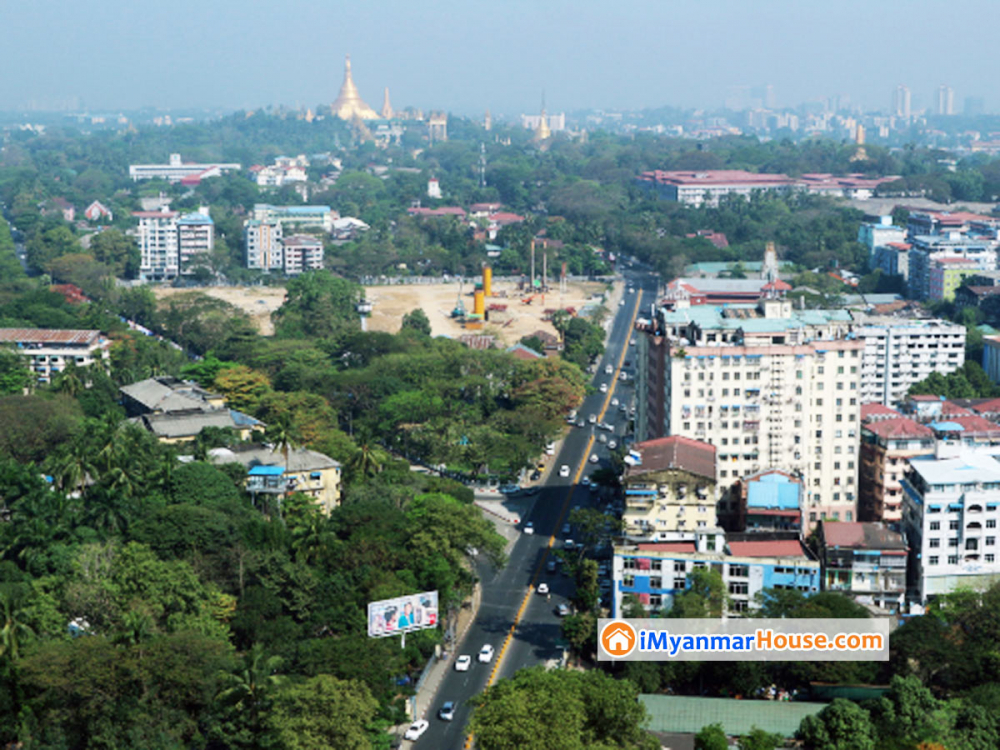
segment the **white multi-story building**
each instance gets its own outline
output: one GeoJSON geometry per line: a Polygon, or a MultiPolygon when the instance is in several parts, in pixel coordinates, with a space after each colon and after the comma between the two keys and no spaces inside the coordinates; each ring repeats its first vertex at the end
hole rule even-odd
{"type": "Polygon", "coordinates": [[[964,451],[959,447],[951,457],[929,456],[910,458],[910,470],[901,483],[904,490],[904,528],[911,551],[910,566],[910,584],[922,603],[933,597],[952,592],[960,587],[984,589],[998,580],[1000,565],[997,561],[997,524],[1000,517],[1000,461],[983,451],[964,451]]]}
{"type": "Polygon", "coordinates": [[[322,205],[288,206],[275,206],[267,204],[255,204],[252,219],[271,224],[280,224],[285,235],[303,231],[322,231],[328,233],[332,232],[334,219],[339,218],[339,214],[328,206],[322,205]]]}
{"type": "Polygon", "coordinates": [[[237,171],[241,169],[241,165],[237,163],[219,163],[215,164],[187,163],[182,161],[180,154],[170,154],[169,164],[142,164],[129,166],[129,176],[134,181],[161,178],[171,182],[179,182],[188,178],[215,176],[228,171],[237,171]]]}
{"type": "Polygon", "coordinates": [[[163,209],[159,211],[150,211],[132,212],[139,221],[137,238],[140,251],[140,279],[144,281],[165,281],[175,278],[179,272],[179,264],[177,226],[178,212],[163,209]]]}
{"type": "Polygon", "coordinates": [[[195,267],[202,264],[214,247],[214,226],[207,207],[201,207],[198,212],[180,216],[178,212],[166,210],[133,212],[133,216],[139,219],[137,238],[140,251],[140,280],[156,282],[172,280],[179,275],[191,273],[195,267]]]}
{"type": "MultiPolygon", "coordinates": [[[[704,306],[658,312],[648,347],[646,397],[651,433],[686,436],[717,446],[717,482],[720,487],[732,486],[737,480],[770,468],[785,470],[802,477],[802,524],[807,532],[821,519],[856,521],[856,462],[859,442],[860,388],[863,341],[854,336],[851,315],[844,310],[793,310],[789,300],[763,298],[758,305],[704,306]]],[[[726,515],[737,500],[731,490],[720,500],[719,514],[726,515]]]]}
{"type": "Polygon", "coordinates": [[[740,195],[748,198],[758,191],[774,191],[785,193],[792,191],[796,184],[795,180],[783,174],[772,174],[752,173],[740,170],[676,171],[655,170],[642,173],[638,179],[641,184],[655,189],[663,198],[692,206],[717,206],[721,198],[730,195],[740,195]]]}
{"type": "Polygon", "coordinates": [[[887,316],[871,316],[857,315],[856,335],[864,341],[864,351],[862,360],[861,403],[878,402],[891,407],[902,403],[907,397],[910,387],[935,372],[946,375],[964,365],[966,330],[964,326],[939,319],[928,320],[904,319],[887,316]]]}
{"type": "Polygon", "coordinates": [[[17,352],[28,358],[30,370],[38,383],[48,383],[71,363],[80,368],[87,367],[97,362],[107,363],[111,341],[97,330],[0,328],[0,346],[13,346],[17,352]]]}
{"type": "Polygon", "coordinates": [[[300,274],[305,271],[322,269],[324,265],[324,252],[323,243],[317,238],[307,235],[293,235],[282,240],[282,252],[284,260],[284,272],[288,275],[300,274]]]}
{"type": "Polygon", "coordinates": [[[271,223],[250,219],[244,223],[244,236],[246,252],[246,264],[247,268],[267,271],[282,270],[284,265],[282,250],[282,227],[280,223],[271,223]]]}

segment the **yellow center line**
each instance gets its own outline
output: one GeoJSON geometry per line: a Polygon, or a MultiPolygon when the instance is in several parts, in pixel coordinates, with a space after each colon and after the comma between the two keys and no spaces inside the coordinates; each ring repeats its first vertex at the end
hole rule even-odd
{"type": "MultiPolygon", "coordinates": [[[[536,589],[536,582],[546,561],[549,551],[554,545],[556,531],[550,536],[512,624],[499,651],[496,656],[486,688],[491,687],[494,683],[508,646],[513,639],[514,635],[532,594],[536,589]]],[[[602,407],[597,418],[598,424],[603,419],[617,384],[638,314],[642,296],[641,291],[637,293],[635,306],[626,333],[626,339],[602,407]]],[[[592,434],[588,441],[586,450],[569,487],[559,513],[555,527],[560,528],[565,517],[575,489],[588,461],[595,439],[592,434]]],[[[469,733],[464,746],[467,750],[473,746],[474,736],[469,733]]]]}

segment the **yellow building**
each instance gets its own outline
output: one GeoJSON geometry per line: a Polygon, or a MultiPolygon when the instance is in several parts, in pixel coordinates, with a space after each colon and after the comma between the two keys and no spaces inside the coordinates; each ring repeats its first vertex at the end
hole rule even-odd
{"type": "Polygon", "coordinates": [[[252,495],[263,494],[284,497],[296,492],[308,495],[327,515],[340,504],[342,476],[341,463],[321,453],[303,448],[289,448],[287,455],[278,447],[262,445],[238,445],[228,448],[214,449],[208,453],[214,464],[240,463],[248,470],[246,489],[252,495]]]}

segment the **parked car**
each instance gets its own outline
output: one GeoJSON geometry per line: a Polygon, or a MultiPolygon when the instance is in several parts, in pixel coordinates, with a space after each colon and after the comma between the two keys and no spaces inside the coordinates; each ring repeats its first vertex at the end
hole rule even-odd
{"type": "Polygon", "coordinates": [[[542,475],[541,471],[536,469],[530,476],[531,481],[536,481],[540,479],[542,475]]]}
{"type": "Polygon", "coordinates": [[[576,426],[580,428],[584,427],[585,426],[585,422],[581,419],[582,420],[577,421],[576,426]]]}
{"type": "Polygon", "coordinates": [[[524,523],[523,530],[523,534],[534,535],[534,529],[533,522],[529,522],[524,523]]]}
{"type": "Polygon", "coordinates": [[[551,443],[547,445],[545,452],[547,456],[554,456],[555,452],[555,443],[551,443]]]}
{"type": "Polygon", "coordinates": [[[446,701],[438,711],[438,716],[441,720],[448,721],[453,721],[456,705],[454,701],[446,701]]]}
{"type": "Polygon", "coordinates": [[[478,660],[483,663],[490,663],[494,655],[494,647],[488,644],[482,647],[478,655],[478,660]]]}
{"type": "Polygon", "coordinates": [[[456,659],[455,664],[455,671],[469,671],[471,664],[471,657],[467,655],[461,655],[456,659]]]}
{"type": "Polygon", "coordinates": [[[589,476],[583,476],[581,480],[581,485],[586,486],[590,485],[590,480],[589,476]]]}
{"type": "Polygon", "coordinates": [[[599,437],[599,441],[603,444],[603,443],[607,443],[608,439],[606,435],[602,433],[599,437]]]}
{"type": "Polygon", "coordinates": [[[570,614],[570,610],[567,604],[563,603],[557,607],[557,615],[560,617],[565,617],[570,614]]]}
{"type": "Polygon", "coordinates": [[[564,548],[567,550],[575,550],[575,542],[571,539],[567,539],[564,543],[564,548]]]}
{"type": "Polygon", "coordinates": [[[404,734],[404,739],[413,741],[418,739],[427,729],[430,723],[425,720],[419,720],[412,723],[404,734]]]}

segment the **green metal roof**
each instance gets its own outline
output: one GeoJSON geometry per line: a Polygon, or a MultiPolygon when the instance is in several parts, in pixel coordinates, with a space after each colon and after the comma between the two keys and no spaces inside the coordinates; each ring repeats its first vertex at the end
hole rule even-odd
{"type": "Polygon", "coordinates": [[[768,732],[780,734],[785,738],[794,736],[803,718],[819,713],[828,704],[807,702],[755,700],[743,700],[648,694],[643,694],[638,697],[646,707],[651,719],[646,727],[653,732],[695,734],[709,724],[720,723],[728,736],[741,736],[747,734],[756,726],[768,732]]]}

